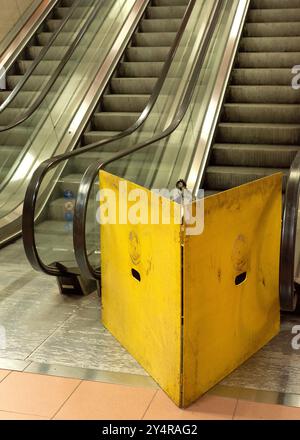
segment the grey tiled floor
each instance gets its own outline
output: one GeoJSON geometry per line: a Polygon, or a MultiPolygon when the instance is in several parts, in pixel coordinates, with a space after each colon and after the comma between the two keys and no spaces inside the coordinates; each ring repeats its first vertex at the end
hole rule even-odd
{"type": "Polygon", "coordinates": [[[284,314],[281,320],[281,330],[280,334],[238,369],[229,376],[223,382],[224,385],[235,386],[254,389],[300,394],[300,350],[294,350],[292,347],[292,340],[295,335],[291,333],[294,325],[300,325],[300,315],[292,315],[284,314]]]}
{"type": "Polygon", "coordinates": [[[145,371],[138,364],[101,324],[99,301],[96,293],[86,297],[69,297],[60,295],[55,279],[34,271],[27,262],[24,252],[22,242],[18,241],[0,251],[0,325],[5,327],[7,341],[5,349],[0,349],[0,358],[60,365],[116,372],[146,375],[145,371]]]}
{"type": "MultiPolygon", "coordinates": [[[[57,365],[120,373],[127,373],[144,376],[148,375],[138,364],[101,324],[99,300],[96,294],[85,297],[67,297],[59,294],[55,279],[34,271],[27,262],[23,249],[22,242],[18,242],[0,250],[0,325],[5,326],[7,337],[7,345],[5,349],[0,350],[0,369],[2,360],[11,360],[26,361],[26,365],[34,364],[57,365]]],[[[281,333],[270,343],[222,382],[223,385],[300,394],[300,351],[293,350],[291,346],[293,325],[300,325],[300,317],[293,315],[283,315],[281,333]]]]}

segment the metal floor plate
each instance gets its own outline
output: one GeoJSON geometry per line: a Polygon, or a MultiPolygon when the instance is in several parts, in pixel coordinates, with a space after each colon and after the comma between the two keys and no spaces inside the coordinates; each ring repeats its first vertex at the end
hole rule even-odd
{"type": "MultiPolygon", "coordinates": [[[[157,386],[142,368],[101,324],[99,300],[96,294],[85,297],[68,297],[60,295],[55,279],[34,271],[27,262],[23,249],[22,242],[18,241],[0,251],[0,326],[6,330],[6,347],[0,346],[0,368],[70,377],[131,385],[153,387],[157,386]]],[[[282,318],[281,333],[266,346],[209,393],[252,400],[286,404],[293,406],[300,406],[300,350],[292,349],[293,326],[300,324],[300,316],[284,314],[282,318]]]]}

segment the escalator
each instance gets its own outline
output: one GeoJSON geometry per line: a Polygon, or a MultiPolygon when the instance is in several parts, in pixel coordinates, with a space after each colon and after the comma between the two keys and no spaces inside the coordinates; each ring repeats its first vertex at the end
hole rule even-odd
{"type": "MultiPolygon", "coordinates": [[[[70,14],[70,10],[76,0],[59,0],[53,7],[53,8],[36,32],[32,35],[29,42],[14,61],[10,67],[6,77],[7,85],[7,91],[0,91],[0,105],[4,102],[25,74],[28,69],[34,62],[40,53],[49,43],[53,37],[55,32],[63,25],[63,20],[70,14]]],[[[60,46],[64,39],[67,46],[70,40],[70,35],[66,34],[59,37],[62,38],[61,42],[55,41],[47,59],[48,63],[58,61],[60,61],[59,52],[65,48],[60,46]],[[50,53],[52,53],[52,56],[50,60],[50,53]]],[[[29,86],[27,96],[25,96],[25,91],[20,97],[20,105],[24,104],[25,108],[30,100],[30,92],[37,90],[35,88],[31,91],[29,86]]],[[[42,77],[33,77],[31,87],[34,83],[36,87],[41,85],[42,77]]],[[[76,20],[77,27],[80,23],[79,17],[77,21],[73,16],[72,20],[76,20]]]]}
{"type": "Polygon", "coordinates": [[[251,3],[231,81],[224,104],[214,143],[202,186],[208,194],[229,189],[277,172],[282,172],[285,177],[283,191],[285,191],[286,180],[292,163],[300,149],[300,93],[292,88],[292,68],[299,63],[300,55],[300,2],[291,0],[281,1],[265,0],[251,3]]]}
{"type": "Polygon", "coordinates": [[[28,134],[26,130],[20,130],[13,140],[7,135],[6,126],[18,119],[19,115],[22,115],[43,89],[45,82],[49,81],[49,76],[55,69],[60,62],[62,57],[67,51],[73,36],[73,24],[77,27],[80,23],[80,14],[84,16],[89,5],[82,10],[82,7],[76,9],[76,15],[71,12],[75,10],[76,2],[72,0],[61,0],[54,3],[50,12],[34,34],[30,38],[28,43],[10,64],[5,78],[6,86],[6,90],[0,90],[0,140],[1,144],[0,153],[0,161],[2,165],[0,169],[0,179],[4,180],[14,162],[14,158],[18,156],[28,139],[28,134]],[[65,32],[69,26],[70,33],[62,32],[58,39],[58,33],[61,27],[65,32]],[[46,52],[45,57],[41,58],[42,51],[46,52]],[[31,72],[31,78],[26,80],[31,72]],[[64,41],[65,46],[61,46],[64,41]],[[74,15],[78,17],[76,20],[74,15]]]}
{"type": "Polygon", "coordinates": [[[5,245],[19,236],[21,232],[21,211],[27,184],[35,168],[42,162],[56,153],[64,152],[70,148],[74,136],[70,124],[77,114],[81,112],[81,105],[88,107],[86,97],[96,78],[99,90],[106,85],[106,74],[119,56],[119,51],[131,35],[143,13],[148,2],[141,0],[135,4],[134,0],[115,2],[111,0],[60,0],[51,3],[52,7],[44,20],[38,24],[25,43],[21,42],[5,67],[7,72],[6,81],[6,90],[0,92],[0,247],[5,245]],[[107,67],[105,63],[109,56],[111,64],[107,67]],[[98,79],[99,72],[103,75],[98,79]]]}
{"type": "MultiPolygon", "coordinates": [[[[172,115],[174,103],[173,97],[169,93],[170,89],[180,82],[181,71],[186,67],[186,62],[191,69],[194,60],[191,54],[194,41],[200,40],[205,27],[204,23],[197,24],[197,17],[207,10],[212,9],[212,5],[201,1],[195,8],[195,0],[153,0],[149,4],[130,42],[124,49],[120,62],[116,67],[104,90],[85,124],[75,146],[75,150],[61,157],[51,159],[40,166],[34,174],[26,194],[23,213],[23,228],[26,253],[33,266],[38,269],[62,279],[62,285],[66,286],[68,277],[71,285],[80,291],[83,286],[78,286],[77,278],[79,274],[76,267],[72,242],[72,226],[74,203],[81,177],[89,165],[98,160],[100,150],[102,157],[108,157],[121,151],[131,142],[148,138],[172,115]],[[195,29],[196,23],[200,28],[200,33],[184,33],[192,12],[196,13],[190,25],[195,29]],[[149,112],[154,109],[156,115],[147,126],[149,112]],[[162,85],[166,83],[165,91],[161,93],[162,85]],[[28,221],[34,224],[34,228],[28,225],[28,221]],[[157,105],[157,96],[161,98],[157,105]],[[158,112],[164,113],[160,118],[158,112]],[[166,74],[170,76],[166,82],[166,74]]],[[[98,226],[92,218],[88,226],[94,237],[98,236],[98,226]]]]}
{"type": "MultiPolygon", "coordinates": [[[[146,107],[157,80],[160,76],[165,62],[176,37],[189,0],[154,0],[147,8],[138,28],[124,54],[123,59],[119,64],[113,77],[110,81],[87,126],[79,141],[79,147],[84,147],[121,134],[134,125],[143,111],[146,107]]],[[[97,159],[100,154],[96,151],[92,151],[69,162],[60,177],[59,185],[55,190],[49,202],[48,209],[43,214],[43,219],[37,227],[42,236],[44,230],[45,232],[44,241],[48,242],[51,233],[54,242],[58,231],[62,232],[68,230],[68,223],[64,217],[64,208],[67,198],[74,199],[82,175],[90,163],[97,159]]],[[[111,145],[101,150],[105,153],[110,154],[120,150],[121,145],[113,149],[111,145]]]]}
{"type": "MultiPolygon", "coordinates": [[[[139,144],[114,158],[100,161],[87,171],[81,183],[75,209],[74,238],[76,259],[83,274],[100,278],[100,272],[96,270],[91,257],[91,247],[88,241],[90,233],[84,228],[90,216],[88,209],[90,196],[85,194],[101,168],[149,188],[174,188],[179,179],[183,179],[196,197],[199,188],[203,188],[208,196],[278,172],[283,173],[283,196],[285,202],[283,216],[280,275],[280,286],[281,306],[283,310],[294,310],[297,302],[297,282],[296,272],[299,268],[298,209],[300,191],[299,160],[300,131],[299,118],[299,92],[292,85],[294,67],[300,55],[299,30],[300,5],[298,1],[254,0],[249,2],[242,2],[237,6],[236,20],[239,16],[239,28],[233,26],[216,76],[211,75],[202,89],[194,122],[188,122],[188,114],[194,111],[191,103],[172,125],[161,134],[153,137],[151,141],[139,144]],[[208,98],[204,93],[213,81],[208,98]],[[138,171],[134,178],[133,169],[138,171]]],[[[202,60],[202,74],[209,70],[208,61],[202,60]]],[[[216,60],[217,45],[214,50],[216,60]]]]}
{"type": "MultiPolygon", "coordinates": [[[[285,3],[275,0],[245,0],[229,4],[218,2],[218,7],[224,10],[219,23],[207,44],[205,56],[197,60],[199,64],[188,77],[190,82],[183,100],[172,98],[174,103],[184,103],[186,107],[177,108],[161,125],[156,122],[167,113],[152,109],[137,134],[128,132],[127,137],[102,143],[98,140],[91,148],[46,165],[45,174],[53,168],[51,177],[56,188],[54,194],[71,193],[73,210],[76,198],[74,229],[64,243],[65,257],[59,256],[58,250],[57,225],[53,230],[54,243],[49,246],[49,229],[42,231],[42,221],[25,222],[26,230],[32,229],[32,234],[25,246],[33,266],[53,275],[59,275],[59,269],[49,270],[54,261],[62,263],[59,267],[67,274],[69,268],[79,265],[81,274],[85,277],[99,278],[99,235],[94,213],[97,209],[97,173],[102,166],[110,172],[126,178],[148,188],[174,188],[179,179],[183,179],[195,196],[198,192],[199,187],[204,188],[207,195],[214,194],[277,172],[283,172],[285,190],[291,165],[299,150],[299,124],[297,124],[299,95],[291,86],[292,77],[291,70],[296,63],[299,53],[299,4],[294,0],[285,3]],[[76,262],[73,256],[73,239],[75,247],[76,262]],[[80,178],[91,163],[80,184],[80,178]],[[227,39],[221,40],[222,31],[227,39]]],[[[118,111],[114,120],[111,112],[100,112],[98,129],[111,130],[119,127],[115,121],[128,118],[121,118],[118,111]]],[[[45,212],[61,217],[64,200],[52,197],[47,209],[39,218],[45,219],[45,212]],[[59,199],[60,207],[55,209],[59,199]]],[[[288,249],[294,267],[297,222],[293,218],[294,230],[287,226],[282,228],[294,245],[288,249]]],[[[294,272],[291,280],[281,282],[286,285],[290,284],[286,298],[292,299],[292,304],[281,306],[285,309],[295,309],[294,272]]],[[[299,202],[286,197],[284,219],[291,218],[285,213],[299,202]]],[[[136,120],[138,112],[129,112],[131,121],[123,125],[123,130],[136,120]]],[[[28,198],[28,208],[36,209],[36,192],[34,198],[28,198]]],[[[131,110],[127,96],[123,96],[126,111],[131,110]]],[[[175,87],[180,88],[178,82],[167,90],[170,94],[175,93],[175,87]]],[[[106,95],[103,100],[108,99],[111,106],[114,96],[106,95]]],[[[35,179],[35,185],[40,184],[44,176],[35,179]]],[[[119,71],[124,72],[127,59],[119,71]]]]}

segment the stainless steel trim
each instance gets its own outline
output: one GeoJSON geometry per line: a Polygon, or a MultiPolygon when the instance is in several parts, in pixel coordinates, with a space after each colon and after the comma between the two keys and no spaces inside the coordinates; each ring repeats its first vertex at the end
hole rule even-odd
{"type": "Polygon", "coordinates": [[[239,4],[236,13],[226,48],[217,78],[210,102],[205,118],[193,161],[186,179],[187,187],[196,195],[201,184],[209,155],[210,149],[219,117],[227,87],[236,55],[248,10],[250,2],[250,0],[239,0],[239,4]]]}
{"type": "Polygon", "coordinates": [[[28,43],[41,24],[54,6],[58,3],[58,0],[43,0],[39,6],[34,12],[24,26],[11,43],[4,53],[0,56],[0,65],[3,66],[7,71],[28,43]]]}
{"type": "MultiPolygon", "coordinates": [[[[135,374],[89,369],[59,365],[44,364],[36,362],[25,361],[0,358],[0,369],[15,371],[21,371],[31,373],[42,374],[52,376],[70,378],[114,384],[129,386],[159,389],[157,383],[149,376],[144,376],[135,374]]],[[[238,387],[233,387],[222,385],[217,385],[206,393],[212,395],[216,396],[249,401],[259,403],[263,403],[300,408],[300,395],[295,393],[287,393],[272,391],[254,389],[238,387]]]]}
{"type": "Polygon", "coordinates": [[[25,372],[35,373],[61,377],[73,378],[90,381],[97,381],[107,383],[131,386],[139,387],[154,388],[158,389],[159,387],[151,377],[134,374],[90,369],[60,365],[42,364],[37,362],[33,362],[28,366],[26,367],[25,372]]]}
{"type": "Polygon", "coordinates": [[[31,362],[30,361],[18,360],[2,358],[0,358],[0,369],[5,370],[19,371],[23,371],[28,367],[31,362]]]}
{"type": "Polygon", "coordinates": [[[211,395],[215,395],[221,397],[233,398],[236,399],[250,401],[258,403],[265,403],[270,404],[287,406],[300,408],[300,395],[292,393],[285,393],[273,391],[261,390],[238,387],[233,387],[221,385],[217,385],[206,394],[211,395]]]}

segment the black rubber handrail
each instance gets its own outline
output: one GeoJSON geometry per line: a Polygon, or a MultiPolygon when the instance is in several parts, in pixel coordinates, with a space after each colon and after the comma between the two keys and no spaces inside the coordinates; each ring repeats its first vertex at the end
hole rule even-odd
{"type": "MultiPolygon", "coordinates": [[[[37,66],[44,57],[44,56],[55,41],[69,19],[80,2],[80,0],[77,0],[70,9],[70,10],[64,19],[59,27],[55,32],[51,38],[46,46],[44,46],[42,50],[26,72],[16,86],[5,100],[0,106],[0,115],[13,100],[25,84],[37,66]]],[[[59,0],[57,0],[52,7],[45,19],[46,20],[57,5],[59,0]]]]}
{"type": "MultiPolygon", "coordinates": [[[[46,96],[49,92],[67,63],[68,62],[84,36],[87,30],[93,22],[95,18],[102,6],[102,2],[98,2],[98,5],[91,12],[89,17],[81,28],[75,39],[70,47],[51,76],[49,80],[45,85],[41,94],[34,100],[32,105],[27,109],[21,117],[13,123],[8,125],[4,127],[0,127],[0,132],[5,132],[10,130],[21,124],[27,120],[32,116],[41,104],[46,96]]],[[[80,0],[77,0],[75,4],[77,7],[80,0]]]]}
{"type": "Polygon", "coordinates": [[[99,280],[101,275],[100,270],[95,269],[90,265],[87,251],[86,240],[86,222],[88,203],[95,180],[100,171],[104,169],[107,165],[143,149],[169,136],[174,132],[181,122],[187,111],[193,95],[203,65],[224,3],[224,0],[216,1],[212,10],[210,18],[207,23],[199,55],[196,63],[186,92],[172,122],[167,129],[143,143],[115,155],[110,159],[93,164],[89,167],[84,175],[80,184],[75,207],[73,227],[73,236],[75,256],[79,269],[80,274],[87,279],[94,279],[99,280]]]}
{"type": "Polygon", "coordinates": [[[280,299],[281,309],[284,311],[295,311],[297,304],[297,295],[294,277],[296,242],[297,230],[298,214],[300,191],[300,153],[297,154],[291,166],[289,176],[287,181],[283,213],[280,258],[280,299]]]}
{"type": "MultiPolygon", "coordinates": [[[[170,68],[175,55],[196,2],[196,0],[190,0],[178,32],[163,67],[161,75],[156,84],[146,107],[136,122],[131,127],[119,134],[108,139],[85,146],[63,155],[51,158],[45,161],[37,168],[33,174],[25,195],[22,218],[23,241],[26,255],[33,268],[37,270],[53,276],[59,276],[66,273],[53,266],[45,265],[40,258],[36,247],[35,236],[35,213],[38,196],[39,191],[44,178],[48,172],[60,164],[71,158],[94,150],[101,146],[106,145],[126,137],[136,131],[146,120],[155,104],[170,68]]],[[[119,58],[120,61],[126,52],[127,46],[119,58]]],[[[106,83],[108,84],[113,76],[114,71],[106,83]]]]}

